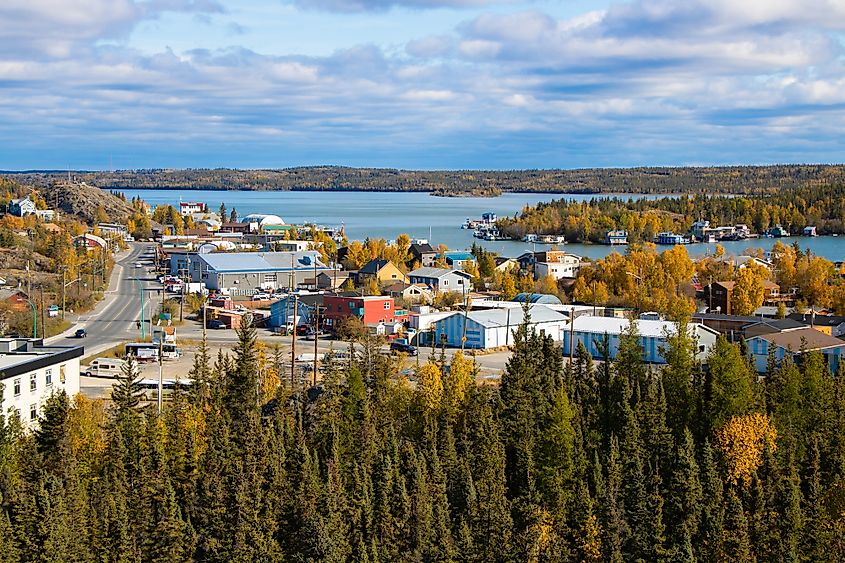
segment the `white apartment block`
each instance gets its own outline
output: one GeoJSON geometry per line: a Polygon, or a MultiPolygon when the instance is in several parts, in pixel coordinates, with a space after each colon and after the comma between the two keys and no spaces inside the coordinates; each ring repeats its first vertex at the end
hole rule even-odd
{"type": "Polygon", "coordinates": [[[44,345],[40,339],[0,338],[0,383],[2,387],[0,394],[0,408],[7,417],[17,414],[25,427],[32,428],[36,425],[43,405],[53,392],[64,390],[71,399],[80,391],[80,360],[84,352],[83,346],[56,346],[44,345]]]}

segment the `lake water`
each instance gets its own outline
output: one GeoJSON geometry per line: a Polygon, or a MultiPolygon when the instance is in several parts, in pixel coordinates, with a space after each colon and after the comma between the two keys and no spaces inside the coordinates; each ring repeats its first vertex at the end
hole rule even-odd
{"type": "MultiPolygon", "coordinates": [[[[235,208],[240,216],[255,213],[277,214],[291,224],[313,223],[331,226],[343,225],[349,239],[382,238],[390,240],[402,233],[407,233],[413,238],[429,238],[432,244],[445,244],[451,249],[467,249],[475,242],[502,255],[514,257],[531,248],[530,244],[517,241],[481,241],[473,238],[472,231],[459,228],[467,218],[480,218],[482,213],[491,212],[501,216],[514,216],[524,207],[565,197],[577,201],[593,199],[593,195],[507,193],[495,198],[464,197],[456,198],[434,197],[422,192],[346,192],[166,190],[123,190],[127,198],[138,196],[151,205],[168,204],[176,206],[180,200],[202,201],[215,212],[223,201],[229,210],[235,208]]],[[[831,260],[838,261],[845,259],[845,236],[839,237],[794,237],[779,239],[786,245],[796,240],[804,247],[831,260]]],[[[603,258],[613,250],[624,252],[624,248],[601,245],[566,244],[566,251],[593,258],[603,258]]],[[[750,248],[770,249],[774,243],[773,239],[722,242],[728,253],[737,255],[750,248]]],[[[713,251],[716,245],[696,244],[687,247],[691,255],[700,256],[713,251]]],[[[654,199],[661,196],[624,194],[633,199],[654,199]]],[[[536,245],[537,250],[549,245],[536,245]]]]}

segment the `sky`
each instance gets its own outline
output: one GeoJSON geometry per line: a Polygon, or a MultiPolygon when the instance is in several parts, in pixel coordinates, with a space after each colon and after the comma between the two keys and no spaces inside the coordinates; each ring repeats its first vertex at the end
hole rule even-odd
{"type": "Polygon", "coordinates": [[[424,169],[500,169],[843,162],[845,140],[845,0],[596,0],[1,0],[0,5],[0,169],[274,168],[323,164],[424,169]]]}

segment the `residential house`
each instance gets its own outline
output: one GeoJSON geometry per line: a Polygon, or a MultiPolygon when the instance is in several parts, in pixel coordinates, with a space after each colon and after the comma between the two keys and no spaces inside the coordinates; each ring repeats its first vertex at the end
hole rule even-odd
{"type": "Polygon", "coordinates": [[[561,305],[561,301],[557,296],[553,295],[538,293],[519,293],[514,297],[513,302],[522,303],[527,302],[532,304],[555,305],[561,305]]]}
{"type": "Polygon", "coordinates": [[[446,292],[454,292],[467,293],[471,291],[471,276],[460,270],[452,270],[443,268],[423,267],[408,273],[408,280],[410,284],[422,284],[426,286],[435,293],[446,292]]]}
{"type": "Polygon", "coordinates": [[[79,393],[80,358],[85,354],[83,346],[67,346],[45,345],[41,339],[1,338],[0,343],[0,402],[0,408],[5,413],[11,411],[17,414],[25,427],[32,429],[37,426],[38,418],[44,404],[51,395],[63,389],[70,398],[79,393]]]}
{"type": "MultiPolygon", "coordinates": [[[[719,312],[730,315],[732,311],[731,303],[735,282],[731,281],[716,281],[703,288],[703,296],[710,312],[719,312]]],[[[764,280],[763,284],[764,290],[764,299],[763,303],[767,305],[776,305],[780,299],[780,289],[777,284],[768,280],[764,280]]]]}
{"type": "Polygon", "coordinates": [[[28,297],[26,293],[21,290],[13,288],[0,288],[0,302],[5,304],[7,308],[16,311],[23,311],[27,309],[28,305],[28,297]]]}
{"type": "Polygon", "coordinates": [[[358,283],[362,285],[371,281],[375,280],[377,284],[394,283],[398,281],[403,282],[407,282],[407,277],[391,260],[373,259],[365,264],[358,270],[357,279],[358,283]]]}
{"type": "Polygon", "coordinates": [[[807,326],[802,323],[789,318],[781,319],[770,319],[766,318],[749,324],[743,327],[743,334],[746,339],[757,336],[801,329],[807,326]]]}
{"type": "Polygon", "coordinates": [[[205,204],[201,202],[180,202],[179,207],[181,217],[182,216],[192,215],[196,213],[200,213],[204,212],[205,208],[205,204]]]}
{"type": "Polygon", "coordinates": [[[752,325],[764,319],[760,317],[730,315],[715,313],[694,313],[691,318],[691,323],[700,324],[704,325],[726,336],[729,341],[734,342],[738,341],[743,337],[745,327],[752,325]]]}
{"type": "MultiPolygon", "coordinates": [[[[667,363],[662,352],[668,345],[667,335],[677,334],[678,328],[677,323],[663,320],[634,320],[586,315],[576,316],[573,326],[564,331],[563,346],[564,355],[573,354],[579,343],[583,344],[588,353],[595,359],[603,359],[603,342],[607,339],[609,359],[614,360],[619,350],[620,339],[631,323],[635,323],[639,337],[639,343],[643,351],[643,360],[649,363],[662,364],[667,363]]],[[[689,323],[687,327],[688,333],[696,342],[696,358],[705,359],[715,343],[719,332],[701,324],[689,323]]]]}
{"type": "Polygon", "coordinates": [[[537,280],[543,279],[549,276],[556,280],[567,279],[575,279],[581,267],[581,257],[567,253],[560,261],[554,262],[536,262],[534,265],[534,278],[537,280]]]}
{"type": "Polygon", "coordinates": [[[787,318],[800,323],[803,326],[808,326],[826,334],[836,337],[840,337],[845,336],[845,316],[825,315],[816,314],[792,313],[787,318]]]}
{"type": "MultiPolygon", "coordinates": [[[[511,345],[514,341],[514,332],[524,319],[524,311],[522,307],[510,307],[499,309],[480,310],[465,312],[455,312],[435,322],[435,332],[438,343],[444,340],[447,346],[460,348],[464,337],[466,338],[464,346],[471,349],[487,349],[511,345]]],[[[568,323],[567,316],[544,305],[531,305],[529,309],[530,324],[538,333],[551,336],[553,340],[561,342],[568,323]]]]}
{"type": "Polygon", "coordinates": [[[506,272],[515,269],[519,269],[519,262],[512,258],[505,257],[499,256],[495,256],[495,270],[501,272],[506,272]]]}
{"type": "Polygon", "coordinates": [[[20,217],[36,213],[36,205],[27,195],[26,197],[17,199],[12,199],[8,207],[8,212],[13,215],[20,217]]]}
{"type": "Polygon", "coordinates": [[[437,253],[429,243],[416,243],[411,245],[409,250],[413,263],[418,263],[422,267],[434,267],[437,259],[437,253]]]}
{"type": "Polygon", "coordinates": [[[382,292],[385,294],[395,298],[400,298],[407,303],[430,303],[433,299],[433,295],[430,289],[425,285],[420,283],[410,284],[403,282],[397,282],[382,288],[382,292]]]}
{"type": "Polygon", "coordinates": [[[352,272],[341,270],[333,270],[319,273],[317,277],[317,289],[331,289],[336,290],[342,287],[350,278],[352,272]]]}
{"type": "Polygon", "coordinates": [[[281,288],[292,289],[303,283],[306,277],[314,277],[315,273],[331,271],[329,267],[322,263],[318,251],[304,252],[254,252],[197,254],[192,258],[188,256],[187,264],[192,282],[203,282],[209,290],[230,290],[234,289],[247,293],[255,288],[274,289],[281,288]]]}
{"type": "Polygon", "coordinates": [[[73,241],[74,246],[78,249],[85,249],[87,251],[98,249],[104,250],[108,249],[108,245],[107,241],[100,237],[89,233],[86,233],[74,238],[73,241]]]}
{"type": "Polygon", "coordinates": [[[476,263],[476,258],[471,252],[461,251],[447,251],[436,256],[436,261],[445,261],[446,265],[455,270],[465,270],[468,263],[476,263]]]}
{"type": "Polygon", "coordinates": [[[805,352],[817,351],[822,354],[831,372],[836,374],[840,364],[845,358],[845,341],[809,327],[799,329],[760,335],[746,339],[749,356],[753,362],[756,370],[762,373],[767,370],[770,352],[775,362],[779,364],[788,355],[798,362],[805,352]]]}

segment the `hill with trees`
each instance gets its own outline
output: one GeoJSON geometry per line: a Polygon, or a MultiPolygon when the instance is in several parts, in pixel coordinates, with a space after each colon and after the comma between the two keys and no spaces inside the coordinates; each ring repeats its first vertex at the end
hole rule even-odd
{"type": "MultiPolygon", "coordinates": [[[[278,169],[156,169],[113,171],[77,171],[72,173],[74,180],[110,190],[143,189],[278,190],[339,191],[420,191],[451,195],[469,194],[494,196],[504,192],[600,193],[694,194],[707,193],[757,194],[839,183],[845,183],[845,165],[793,165],[710,167],[653,167],[605,169],[484,171],[480,170],[422,171],[379,168],[354,168],[338,166],[319,166],[278,169]]],[[[67,178],[67,171],[0,172],[27,185],[46,185],[67,178]]]]}

